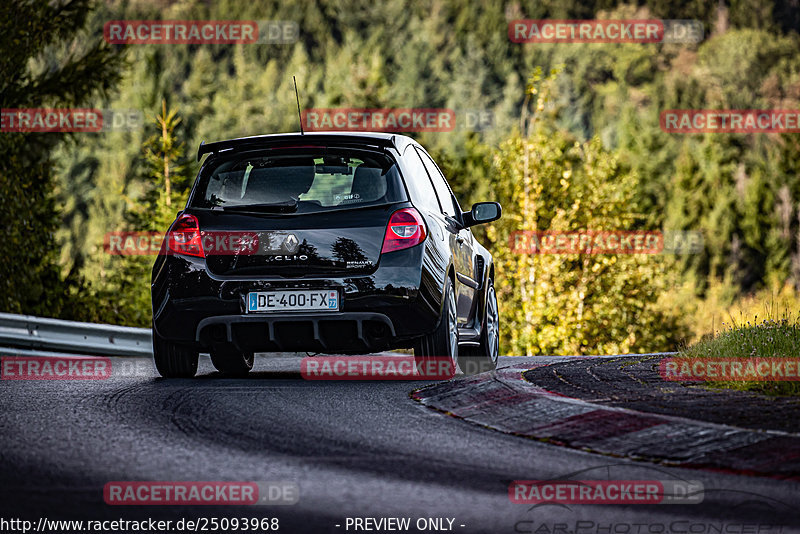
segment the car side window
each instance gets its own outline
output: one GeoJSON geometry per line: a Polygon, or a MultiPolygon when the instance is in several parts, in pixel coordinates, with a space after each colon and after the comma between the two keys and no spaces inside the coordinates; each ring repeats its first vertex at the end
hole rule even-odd
{"type": "Polygon", "coordinates": [[[441,213],[441,209],[433,186],[423,163],[416,151],[410,145],[404,153],[404,161],[411,172],[411,176],[406,176],[405,181],[412,199],[414,203],[434,213],[441,213]]]}
{"type": "Polygon", "coordinates": [[[458,219],[458,215],[454,204],[453,195],[443,175],[428,154],[421,150],[417,149],[425,167],[427,169],[432,181],[442,208],[443,213],[453,218],[458,219]]]}

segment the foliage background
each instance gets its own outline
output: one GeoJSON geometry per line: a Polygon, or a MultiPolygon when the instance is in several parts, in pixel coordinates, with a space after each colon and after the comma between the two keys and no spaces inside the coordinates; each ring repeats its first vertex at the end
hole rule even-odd
{"type": "Polygon", "coordinates": [[[485,131],[413,134],[440,162],[463,207],[481,199],[503,202],[505,218],[477,232],[496,254],[504,354],[564,354],[667,350],[714,330],[741,306],[749,313],[774,300],[794,313],[800,305],[800,134],[666,134],[659,129],[659,111],[674,108],[800,109],[800,9],[791,1],[736,0],[732,2],[500,1],[417,0],[374,2],[361,0],[277,1],[128,0],[93,4],[90,12],[81,0],[56,3],[69,17],[59,19],[45,3],[9,0],[0,8],[5,27],[20,27],[0,38],[2,107],[73,105],[142,110],[148,118],[141,129],[60,138],[51,134],[1,134],[4,160],[0,169],[0,217],[6,230],[2,254],[23,262],[2,261],[0,310],[143,326],[149,324],[149,258],[116,257],[103,253],[103,235],[112,230],[164,230],[183,200],[199,165],[192,156],[199,141],[298,130],[291,76],[295,75],[304,107],[443,107],[492,111],[495,123],[485,131]],[[701,254],[669,256],[518,256],[508,250],[508,237],[514,229],[693,229],[704,232],[705,248],[701,254]],[[514,44],[507,39],[507,23],[516,18],[597,18],[698,19],[704,24],[706,37],[700,44],[514,44]],[[299,23],[300,40],[286,45],[103,45],[102,24],[117,19],[291,20],[299,23]],[[169,149],[172,190],[167,198],[159,156],[169,149]],[[62,90],[31,90],[47,77],[61,81],[62,90]],[[168,136],[154,118],[172,114],[168,136]],[[40,42],[19,45],[36,34],[40,42]]]}

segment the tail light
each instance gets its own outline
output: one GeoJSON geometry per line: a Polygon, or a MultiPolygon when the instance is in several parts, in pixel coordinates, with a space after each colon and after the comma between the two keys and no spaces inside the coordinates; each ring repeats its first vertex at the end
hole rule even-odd
{"type": "Polygon", "coordinates": [[[194,215],[183,214],[174,222],[167,234],[167,244],[170,253],[188,256],[200,257],[204,257],[204,253],[198,219],[194,215]]]}
{"type": "Polygon", "coordinates": [[[396,211],[392,214],[387,227],[382,248],[381,253],[396,251],[412,247],[421,243],[425,240],[426,236],[425,224],[421,216],[417,210],[412,208],[404,208],[396,211]]]}

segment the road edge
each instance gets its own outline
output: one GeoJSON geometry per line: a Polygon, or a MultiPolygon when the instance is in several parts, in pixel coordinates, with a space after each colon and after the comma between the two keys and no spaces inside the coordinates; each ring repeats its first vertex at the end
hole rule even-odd
{"type": "MultiPolygon", "coordinates": [[[[534,368],[586,357],[563,357],[536,365],[520,363],[500,368],[495,372],[460,378],[419,388],[409,394],[410,398],[424,406],[442,413],[491,430],[596,454],[666,465],[781,479],[800,480],[800,436],[776,431],[745,429],[727,425],[595,404],[549,391],[526,380],[522,373],[534,368]]],[[[597,358],[643,357],[639,354],[607,356],[597,358]]]]}

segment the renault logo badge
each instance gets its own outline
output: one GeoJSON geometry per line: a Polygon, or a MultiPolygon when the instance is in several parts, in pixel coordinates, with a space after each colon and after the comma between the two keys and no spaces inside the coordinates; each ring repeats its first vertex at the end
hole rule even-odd
{"type": "Polygon", "coordinates": [[[298,238],[293,234],[289,234],[284,241],[284,246],[288,253],[293,254],[297,251],[299,244],[298,238]]]}

